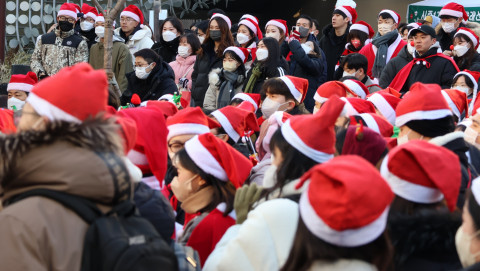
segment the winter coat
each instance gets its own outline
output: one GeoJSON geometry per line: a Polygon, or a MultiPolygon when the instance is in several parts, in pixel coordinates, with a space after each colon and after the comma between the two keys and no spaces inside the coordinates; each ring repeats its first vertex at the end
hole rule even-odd
{"type": "Polygon", "coordinates": [[[349,31],[350,27],[349,25],[345,32],[343,36],[337,36],[334,29],[331,23],[322,30],[323,35],[319,42],[320,47],[326,55],[327,67],[327,81],[332,81],[335,71],[335,67],[341,56],[345,48],[347,42],[347,38],[349,31]]]}
{"type": "Polygon", "coordinates": [[[223,57],[218,57],[215,53],[213,48],[213,44],[207,44],[202,44],[203,55],[197,55],[192,75],[192,86],[191,93],[193,101],[194,99],[195,106],[203,107],[203,104],[205,97],[206,92],[209,86],[208,80],[208,76],[210,72],[214,69],[223,67],[223,57]]]}
{"type": "Polygon", "coordinates": [[[175,74],[175,83],[179,85],[179,80],[184,77],[188,79],[188,83],[187,87],[190,91],[192,87],[192,77],[193,69],[196,59],[196,55],[191,55],[186,58],[177,55],[176,60],[169,63],[170,66],[173,70],[175,74]]]}
{"type": "Polygon", "coordinates": [[[58,29],[55,29],[55,31],[42,35],[37,39],[37,42],[31,58],[31,62],[30,66],[33,72],[34,72],[38,75],[42,72],[49,76],[55,75],[59,70],[65,67],[72,66],[81,62],[88,62],[89,52],[87,43],[81,36],[74,34],[74,29],[67,32],[62,32],[58,29]]]}
{"type": "Polygon", "coordinates": [[[153,50],[159,55],[162,57],[163,61],[167,62],[168,63],[174,61],[175,61],[177,54],[179,43],[179,37],[178,37],[173,40],[169,42],[164,41],[163,37],[161,35],[160,37],[160,41],[154,44],[151,48],[153,50]]]}
{"type": "Polygon", "coordinates": [[[252,168],[251,174],[249,178],[250,183],[255,183],[260,186],[263,186],[263,181],[265,174],[267,170],[271,165],[271,159],[269,156],[268,158],[264,157],[259,163],[252,168]]]}
{"type": "MultiPolygon", "coordinates": [[[[437,41],[439,41],[442,52],[446,50],[451,50],[450,47],[453,43],[453,38],[456,33],[458,29],[450,33],[446,33],[442,28],[442,26],[440,22],[435,28],[435,30],[437,34],[437,41]]],[[[475,32],[479,37],[480,35],[480,24],[475,22],[466,22],[466,24],[462,22],[459,27],[465,27],[470,29],[475,32]]]]}
{"type": "MultiPolygon", "coordinates": [[[[113,36],[112,57],[112,68],[115,78],[120,89],[122,93],[127,89],[128,83],[126,76],[126,72],[127,73],[133,72],[132,57],[127,47],[124,43],[123,39],[117,36],[113,36]]],[[[104,69],[104,45],[102,41],[93,45],[90,50],[89,64],[95,69],[104,69]]]]}
{"type": "Polygon", "coordinates": [[[123,32],[120,27],[114,30],[114,34],[123,38],[132,56],[132,64],[134,64],[135,58],[133,54],[142,49],[150,49],[154,43],[152,39],[152,33],[148,27],[140,28],[142,27],[137,26],[133,33],[127,38],[125,36],[123,32]]]}
{"type": "Polygon", "coordinates": [[[94,28],[89,31],[83,31],[79,26],[79,35],[81,35],[83,39],[87,42],[88,47],[89,51],[93,45],[97,43],[97,36],[95,32],[95,28],[94,28]]]}
{"type": "MultiPolygon", "coordinates": [[[[282,58],[280,65],[280,66],[275,69],[271,71],[267,71],[267,69],[263,67],[260,68],[262,73],[261,75],[256,81],[253,88],[252,93],[260,93],[263,86],[263,83],[270,78],[280,77],[288,74],[287,61],[282,58]]],[[[258,61],[254,61],[254,64],[253,64],[251,69],[247,72],[247,77],[244,83],[243,87],[244,91],[252,74],[253,69],[257,65],[262,65],[258,61]]]]}
{"type": "Polygon", "coordinates": [[[346,270],[357,271],[378,271],[377,267],[370,263],[365,262],[361,260],[353,259],[341,259],[333,262],[325,261],[315,261],[310,267],[307,271],[342,271],[346,270]]]}
{"type": "Polygon", "coordinates": [[[477,71],[480,72],[480,55],[479,53],[475,51],[471,61],[470,64],[466,63],[466,61],[464,60],[459,60],[457,63],[458,66],[460,70],[465,70],[465,69],[473,71],[477,71]]]}
{"type": "Polygon", "coordinates": [[[479,263],[475,263],[474,265],[467,267],[464,268],[459,271],[479,271],[480,269],[480,261],[479,263]]]}
{"type": "Polygon", "coordinates": [[[394,58],[389,61],[385,67],[379,79],[379,83],[380,87],[384,89],[388,87],[400,70],[413,60],[413,56],[408,52],[407,46],[403,46],[405,47],[398,53],[397,57],[394,58]]]}
{"type": "Polygon", "coordinates": [[[365,76],[363,80],[361,82],[366,86],[369,91],[369,93],[374,93],[382,89],[379,85],[375,84],[368,76],[365,76]]]}
{"type": "MultiPolygon", "coordinates": [[[[0,138],[0,151],[2,155],[0,174],[3,195],[2,200],[5,207],[5,201],[24,192],[40,188],[53,190],[87,198],[96,203],[101,210],[107,213],[110,209],[118,187],[129,187],[131,180],[121,177],[129,172],[122,170],[125,166],[123,160],[113,158],[123,154],[123,148],[116,126],[111,121],[95,119],[81,124],[58,122],[48,124],[47,131],[27,132],[0,138]]],[[[11,271],[20,270],[80,270],[85,235],[88,225],[74,212],[53,200],[38,196],[32,196],[7,206],[0,213],[0,238],[5,249],[0,250],[0,258],[2,269],[11,271]]],[[[126,196],[118,200],[127,200],[126,196]]]]}
{"type": "MultiPolygon", "coordinates": [[[[205,98],[203,103],[203,107],[204,111],[211,112],[218,109],[218,96],[220,92],[220,85],[226,80],[223,76],[223,69],[218,68],[211,71],[208,76],[209,86],[205,95],[205,98]]],[[[236,87],[233,91],[230,96],[233,98],[236,94],[241,93],[243,88],[243,84],[245,79],[245,75],[239,75],[237,80],[236,87]]]]}
{"type": "Polygon", "coordinates": [[[316,92],[317,88],[327,80],[327,64],[326,57],[323,51],[317,47],[320,53],[318,57],[312,54],[306,54],[298,41],[294,40],[289,43],[289,47],[291,52],[289,75],[303,78],[308,80],[308,90],[304,100],[305,108],[311,112],[312,112],[315,105],[315,101],[313,98],[316,92]]]}
{"type": "Polygon", "coordinates": [[[145,79],[139,79],[136,75],[134,71],[126,74],[128,85],[127,90],[123,94],[121,98],[121,103],[124,104],[129,103],[132,95],[135,93],[139,95],[141,101],[152,100],[158,100],[162,95],[167,94],[172,94],[178,90],[174,80],[175,76],[173,71],[169,65],[165,62],[158,63],[153,69],[149,76],[145,79]]]}

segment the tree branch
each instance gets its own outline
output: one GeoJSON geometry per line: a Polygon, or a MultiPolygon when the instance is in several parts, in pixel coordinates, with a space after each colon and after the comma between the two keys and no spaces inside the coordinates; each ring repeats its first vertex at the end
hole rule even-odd
{"type": "Polygon", "coordinates": [[[104,15],[105,18],[105,16],[104,11],[100,4],[99,4],[97,0],[92,0],[94,4],[98,11],[104,15]]]}

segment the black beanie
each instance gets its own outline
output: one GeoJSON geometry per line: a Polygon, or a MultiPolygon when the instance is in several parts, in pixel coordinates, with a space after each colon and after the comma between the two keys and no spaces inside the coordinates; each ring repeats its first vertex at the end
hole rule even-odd
{"type": "Polygon", "coordinates": [[[413,120],[406,123],[405,125],[414,131],[424,136],[431,138],[442,136],[449,133],[453,132],[455,128],[454,122],[452,116],[448,116],[443,118],[432,120],[413,120]]]}

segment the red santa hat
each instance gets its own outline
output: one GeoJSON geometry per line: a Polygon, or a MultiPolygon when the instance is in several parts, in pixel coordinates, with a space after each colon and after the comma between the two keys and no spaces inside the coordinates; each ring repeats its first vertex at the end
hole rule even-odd
{"type": "Polygon", "coordinates": [[[397,24],[401,21],[401,16],[396,12],[392,10],[386,9],[380,11],[378,16],[379,18],[382,13],[386,13],[390,15],[397,24]]]}
{"type": "Polygon", "coordinates": [[[468,103],[466,94],[464,92],[454,89],[444,89],[446,90],[441,90],[441,92],[447,103],[453,112],[458,118],[459,121],[463,120],[462,119],[462,114],[465,113],[465,117],[468,117],[468,103]]]}
{"type": "Polygon", "coordinates": [[[228,51],[232,52],[238,56],[243,62],[244,64],[247,62],[249,54],[249,51],[245,48],[233,46],[230,46],[225,49],[223,53],[225,55],[226,52],[228,51]]]}
{"type": "Polygon", "coordinates": [[[240,19],[240,21],[244,19],[249,19],[253,21],[254,21],[258,26],[259,22],[258,18],[252,15],[248,14],[244,14],[240,19]]]}
{"type": "Polygon", "coordinates": [[[281,132],[287,142],[300,152],[314,161],[319,163],[323,163],[333,158],[335,150],[335,133],[334,128],[336,120],[340,115],[345,104],[344,102],[339,100],[337,96],[334,96],[322,106],[318,113],[311,115],[305,115],[290,117],[281,128],[281,132]]]}
{"type": "Polygon", "coordinates": [[[77,19],[77,9],[74,4],[70,3],[65,3],[61,5],[60,9],[57,14],[57,17],[62,16],[68,16],[73,17],[76,21],[77,19]]]}
{"type": "Polygon", "coordinates": [[[469,107],[469,115],[473,115],[477,112],[473,110],[473,105],[477,98],[478,84],[478,83],[480,79],[480,72],[476,71],[464,70],[462,71],[457,73],[454,77],[453,81],[455,81],[458,77],[462,75],[465,76],[470,79],[473,84],[473,97],[469,107]]]}
{"type": "Polygon", "coordinates": [[[193,134],[197,135],[200,134],[209,133],[211,129],[220,127],[220,124],[207,117],[203,112],[200,107],[190,107],[181,110],[173,116],[168,118],[166,123],[169,131],[167,138],[167,141],[175,136],[189,134],[193,134]]]}
{"type": "Polygon", "coordinates": [[[393,135],[394,129],[393,125],[388,122],[385,118],[377,114],[369,113],[363,113],[356,116],[352,116],[350,117],[351,121],[349,124],[354,125],[359,122],[358,118],[361,118],[366,126],[384,137],[390,137],[393,135]]]}
{"type": "Polygon", "coordinates": [[[189,140],[185,144],[185,150],[195,164],[206,173],[211,175],[222,181],[227,182],[229,181],[237,188],[241,186],[249,176],[253,166],[249,159],[225,142],[210,133],[205,133],[207,134],[198,135],[189,140]]]}
{"type": "Polygon", "coordinates": [[[7,87],[7,91],[12,90],[18,90],[26,92],[30,92],[34,86],[38,81],[36,74],[33,72],[29,71],[26,75],[20,74],[14,74],[12,75],[7,87]]]}
{"type": "Polygon", "coordinates": [[[3,134],[12,134],[16,132],[16,127],[14,123],[14,112],[11,110],[0,108],[0,136],[3,132],[3,134]]]}
{"type": "Polygon", "coordinates": [[[269,21],[268,21],[266,25],[265,24],[265,29],[270,25],[274,26],[282,30],[285,35],[289,32],[288,31],[287,22],[285,20],[277,19],[273,19],[269,21]]]}
{"type": "Polygon", "coordinates": [[[231,99],[240,99],[244,101],[246,101],[250,103],[254,106],[255,110],[255,112],[257,111],[260,104],[261,98],[260,94],[246,93],[238,93],[231,99]]]}
{"type": "Polygon", "coordinates": [[[418,203],[427,204],[440,202],[445,198],[448,208],[452,211],[455,209],[461,181],[461,169],[458,156],[446,148],[432,144],[426,141],[414,140],[398,146],[390,151],[382,164],[380,171],[382,175],[389,184],[395,194],[407,200],[418,203]]]}
{"type": "Polygon", "coordinates": [[[26,101],[30,104],[39,115],[47,117],[51,121],[59,120],[63,121],[80,123],[90,117],[95,117],[97,114],[106,110],[108,98],[108,84],[106,75],[103,70],[95,70],[87,63],[81,63],[73,66],[64,68],[55,75],[43,80],[34,86],[26,101]]]}
{"type": "Polygon", "coordinates": [[[137,6],[133,5],[129,5],[121,12],[120,16],[125,16],[131,18],[140,23],[140,27],[143,28],[144,24],[144,17],[142,12],[137,6]]]}
{"type": "Polygon", "coordinates": [[[248,28],[253,32],[254,32],[258,39],[263,39],[263,35],[259,26],[257,22],[251,19],[247,18],[243,19],[237,24],[240,25],[244,25],[248,28]]]}
{"type": "Polygon", "coordinates": [[[347,93],[347,92],[352,94],[353,95],[357,95],[351,91],[349,87],[348,87],[343,83],[339,81],[329,81],[319,86],[314,96],[314,100],[320,103],[323,103],[327,101],[331,96],[336,95],[340,97],[346,97],[347,93]]]}
{"type": "Polygon", "coordinates": [[[230,18],[227,16],[220,13],[214,13],[211,18],[210,21],[215,18],[220,18],[224,20],[227,24],[229,29],[231,29],[232,24],[230,18]]]}
{"type": "Polygon", "coordinates": [[[82,8],[82,13],[84,14],[83,18],[85,18],[89,17],[95,20],[97,20],[96,19],[98,15],[97,9],[85,3],[83,3],[82,8]]]}
{"type": "Polygon", "coordinates": [[[302,193],[299,204],[300,217],[310,232],[322,240],[330,244],[341,247],[356,247],[368,244],[375,240],[385,231],[390,205],[394,197],[393,192],[374,166],[361,157],[354,155],[341,155],[326,163],[315,166],[301,177],[300,185],[309,180],[309,187],[302,193]]]}
{"type": "Polygon", "coordinates": [[[69,4],[73,4],[77,13],[80,13],[81,11],[81,9],[79,5],[75,3],[71,3],[69,4]]]}
{"type": "Polygon", "coordinates": [[[451,2],[447,4],[443,6],[443,7],[440,11],[438,17],[444,16],[449,16],[459,18],[463,18],[464,22],[468,21],[468,15],[462,5],[452,2],[451,2]]]}
{"type": "Polygon", "coordinates": [[[367,100],[371,102],[382,115],[393,125],[395,125],[396,113],[395,111],[398,104],[401,100],[400,98],[383,91],[379,91],[370,95],[367,99],[367,100]]]}
{"type": "Polygon", "coordinates": [[[353,115],[358,115],[362,113],[376,113],[375,108],[371,102],[360,98],[355,98],[351,97],[347,98],[345,97],[340,98],[345,102],[344,111],[343,109],[342,115],[349,117],[353,115]]]}
{"type": "Polygon", "coordinates": [[[237,107],[231,106],[226,106],[211,113],[221,125],[230,138],[235,142],[237,142],[244,136],[246,132],[254,131],[255,132],[259,131],[259,127],[255,116],[253,112],[242,109],[237,107]]]}
{"type": "Polygon", "coordinates": [[[372,39],[375,33],[373,28],[367,23],[364,21],[359,21],[355,23],[350,27],[349,31],[356,30],[366,33],[368,35],[369,39],[372,39]]]}
{"type": "Polygon", "coordinates": [[[454,36],[455,37],[460,34],[466,35],[472,42],[476,50],[478,48],[479,44],[479,38],[477,34],[475,32],[468,28],[464,27],[460,27],[457,31],[454,36]]]}
{"type": "Polygon", "coordinates": [[[239,105],[235,106],[240,109],[241,109],[254,113],[256,113],[256,110],[254,106],[250,102],[245,101],[241,102],[239,105]]]}
{"type": "Polygon", "coordinates": [[[166,119],[174,115],[178,112],[178,108],[172,103],[167,101],[159,101],[149,100],[141,103],[142,108],[143,107],[154,108],[161,111],[164,115],[166,119]]]}
{"type": "Polygon", "coordinates": [[[124,116],[118,115],[111,115],[115,117],[115,119],[116,123],[120,125],[119,133],[123,140],[124,152],[126,156],[129,152],[131,150],[135,147],[137,138],[137,126],[135,120],[132,119],[124,116]]]}
{"type": "Polygon", "coordinates": [[[344,13],[349,19],[352,24],[355,24],[357,19],[357,14],[356,9],[350,6],[339,6],[334,10],[338,10],[344,13]]]}
{"type": "MultiPolygon", "coordinates": [[[[98,13],[97,18],[96,16],[95,22],[105,22],[105,19],[102,13],[98,13]]],[[[113,25],[114,28],[116,24],[116,21],[112,21],[113,25]]]]}
{"type": "Polygon", "coordinates": [[[396,109],[396,121],[395,125],[399,127],[404,125],[410,121],[417,120],[433,120],[442,118],[453,115],[447,103],[441,94],[440,86],[436,84],[425,84],[418,82],[411,86],[410,90],[399,103],[396,109]]]}
{"type": "Polygon", "coordinates": [[[371,94],[370,93],[367,87],[361,82],[357,80],[352,79],[348,79],[348,80],[343,81],[343,85],[344,84],[359,97],[363,99],[366,99],[367,95],[371,94]]]}
{"type": "Polygon", "coordinates": [[[302,103],[305,98],[308,88],[308,80],[298,77],[290,76],[286,75],[288,76],[282,76],[278,78],[283,81],[286,84],[292,95],[299,103],[302,103]]]}

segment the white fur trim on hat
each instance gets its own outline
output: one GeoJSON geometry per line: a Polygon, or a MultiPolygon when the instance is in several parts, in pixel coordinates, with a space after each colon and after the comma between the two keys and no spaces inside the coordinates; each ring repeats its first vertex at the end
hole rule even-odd
{"type": "Polygon", "coordinates": [[[322,104],[326,102],[327,100],[328,102],[328,98],[322,97],[317,93],[319,92],[315,92],[314,97],[313,97],[315,101],[316,101],[322,104]]]}
{"type": "Polygon", "coordinates": [[[12,90],[18,90],[26,92],[30,92],[32,90],[33,86],[33,85],[25,83],[9,83],[7,87],[7,91],[12,90]]]}
{"type": "Polygon", "coordinates": [[[38,96],[34,93],[30,93],[26,100],[34,109],[39,115],[47,117],[50,121],[59,120],[70,122],[81,123],[79,119],[57,107],[46,100],[38,96]]]}
{"type": "Polygon", "coordinates": [[[302,93],[299,92],[296,88],[292,81],[287,77],[285,76],[281,76],[283,77],[279,77],[287,86],[289,89],[293,97],[300,103],[302,98],[302,93]]]}
{"type": "Polygon", "coordinates": [[[363,32],[367,34],[368,37],[370,35],[369,28],[366,26],[362,24],[357,24],[359,23],[355,24],[354,24],[351,26],[349,31],[356,30],[362,31],[363,32]]]}
{"type": "Polygon", "coordinates": [[[395,125],[396,115],[395,109],[391,106],[383,96],[377,93],[372,94],[367,100],[373,103],[374,105],[387,120],[393,125],[395,125]]]}
{"type": "Polygon", "coordinates": [[[351,80],[346,80],[342,82],[357,95],[361,98],[364,99],[365,99],[367,94],[365,92],[361,87],[360,85],[359,85],[355,82],[351,80]]]}
{"type": "Polygon", "coordinates": [[[463,13],[462,11],[458,11],[449,9],[441,9],[438,16],[444,16],[442,15],[450,16],[458,18],[463,18],[463,13]]]}
{"type": "Polygon", "coordinates": [[[302,220],[310,231],[319,238],[331,244],[343,247],[355,247],[365,245],[377,239],[384,231],[386,227],[389,208],[388,206],[381,215],[369,224],[359,228],[340,231],[331,228],[320,218],[311,205],[308,196],[308,189],[304,192],[303,192],[299,203],[300,215],[302,220]]]}
{"type": "Polygon", "coordinates": [[[179,123],[177,124],[173,124],[167,127],[169,131],[167,138],[167,141],[171,139],[172,137],[180,135],[191,134],[196,134],[196,135],[210,132],[210,128],[207,126],[201,124],[191,123],[179,123]]]}
{"type": "Polygon", "coordinates": [[[248,95],[244,93],[239,93],[235,95],[232,99],[232,100],[238,98],[249,102],[254,106],[255,110],[258,110],[258,106],[256,102],[248,95]]]}
{"type": "Polygon", "coordinates": [[[85,14],[84,13],[84,18],[90,17],[94,19],[95,21],[97,17],[97,15],[93,14],[95,13],[89,12],[85,14]]]}
{"type": "Polygon", "coordinates": [[[147,165],[149,164],[146,155],[133,149],[128,152],[127,157],[130,161],[136,165],[147,165]]]}
{"type": "Polygon", "coordinates": [[[443,89],[441,92],[443,96],[447,102],[447,103],[450,107],[455,115],[457,116],[460,121],[461,119],[461,114],[459,110],[448,94],[443,89]]]}
{"type": "Polygon", "coordinates": [[[462,30],[464,29],[460,29],[455,33],[454,37],[455,37],[459,34],[463,34],[467,36],[472,42],[475,48],[477,46],[478,42],[477,38],[472,33],[468,31],[462,30]]]}
{"type": "Polygon", "coordinates": [[[222,126],[227,134],[231,137],[234,142],[238,142],[238,141],[240,138],[240,136],[235,130],[228,119],[221,111],[217,110],[211,113],[218,121],[222,126]]]}
{"type": "Polygon", "coordinates": [[[97,16],[97,19],[96,17],[95,22],[105,22],[105,20],[104,16],[99,16],[101,15],[97,16]]]}
{"type": "Polygon", "coordinates": [[[394,19],[395,23],[399,24],[397,23],[399,23],[399,18],[397,14],[391,10],[385,9],[383,10],[381,10],[379,14],[380,15],[382,13],[387,13],[394,19]]]}
{"type": "Polygon", "coordinates": [[[257,34],[257,26],[255,25],[251,22],[247,20],[243,20],[239,22],[238,25],[242,25],[242,24],[246,26],[256,34],[257,34]]]}
{"type": "Polygon", "coordinates": [[[186,151],[189,156],[197,166],[207,173],[223,181],[228,181],[228,177],[225,171],[219,163],[215,158],[202,144],[199,140],[197,135],[191,139],[186,142],[184,147],[186,151]]]}
{"type": "Polygon", "coordinates": [[[365,122],[366,126],[379,134],[381,134],[380,130],[377,123],[373,117],[369,114],[365,113],[360,114],[360,115],[365,122]]]}
{"type": "Polygon", "coordinates": [[[352,20],[353,20],[352,15],[347,9],[342,6],[338,7],[336,9],[341,11],[351,20],[349,21],[353,23],[352,20]]]}
{"type": "Polygon", "coordinates": [[[120,15],[121,16],[126,16],[131,18],[138,22],[140,22],[140,17],[135,13],[128,11],[122,11],[120,15]]]}
{"type": "Polygon", "coordinates": [[[247,14],[243,15],[240,19],[242,20],[247,18],[250,19],[258,24],[259,24],[259,22],[257,18],[256,17],[249,14],[247,14]]]}
{"type": "Polygon", "coordinates": [[[472,181],[471,190],[476,201],[479,206],[480,204],[480,177],[478,177],[472,181]]]}
{"type": "Polygon", "coordinates": [[[302,140],[296,133],[293,129],[290,124],[290,119],[285,122],[285,123],[281,128],[282,134],[287,142],[299,151],[308,157],[315,161],[319,163],[323,163],[330,160],[335,156],[332,154],[328,154],[314,149],[305,144],[302,140]]]}
{"type": "Polygon", "coordinates": [[[217,13],[213,15],[212,16],[210,20],[217,17],[221,18],[226,21],[226,22],[228,26],[230,30],[232,25],[230,18],[225,15],[218,13],[217,13]]]}
{"type": "Polygon", "coordinates": [[[57,17],[62,16],[69,16],[75,18],[76,21],[77,19],[77,13],[73,11],[69,10],[59,10],[57,14],[57,17]]]}
{"type": "MultiPolygon", "coordinates": [[[[476,101],[476,99],[478,88],[478,84],[474,77],[469,73],[464,71],[461,71],[454,76],[454,81],[458,76],[462,75],[466,76],[472,81],[474,86],[473,93],[473,97],[472,101],[469,106],[468,111],[468,112],[470,116],[474,115],[473,113],[474,101],[476,101]]],[[[478,112],[474,112],[477,113],[479,113],[478,112]]],[[[478,111],[478,109],[476,110],[478,111]]]]}
{"type": "Polygon", "coordinates": [[[345,102],[344,110],[343,108],[341,116],[344,116],[349,117],[353,115],[359,115],[359,113],[351,104],[345,97],[343,97],[339,98],[345,102]]]}
{"type": "Polygon", "coordinates": [[[414,120],[433,120],[442,118],[453,115],[452,114],[452,112],[448,109],[437,109],[439,110],[423,111],[415,111],[399,116],[396,117],[396,119],[395,126],[399,127],[402,126],[408,122],[414,120]]]}
{"type": "Polygon", "coordinates": [[[431,188],[416,184],[400,178],[392,173],[388,169],[388,154],[384,160],[381,166],[380,172],[381,174],[390,186],[393,192],[397,195],[405,199],[413,202],[427,204],[439,202],[444,199],[444,195],[439,189],[431,188]]]}
{"type": "Polygon", "coordinates": [[[242,50],[235,46],[229,46],[231,47],[227,47],[224,51],[223,53],[224,55],[227,51],[231,51],[235,53],[242,61],[243,62],[245,62],[245,59],[246,57],[242,50]]]}
{"type": "Polygon", "coordinates": [[[287,33],[287,29],[286,29],[285,25],[279,22],[274,20],[269,20],[271,21],[268,21],[265,27],[265,29],[268,25],[272,25],[278,27],[278,28],[282,29],[285,34],[287,33]]]}

